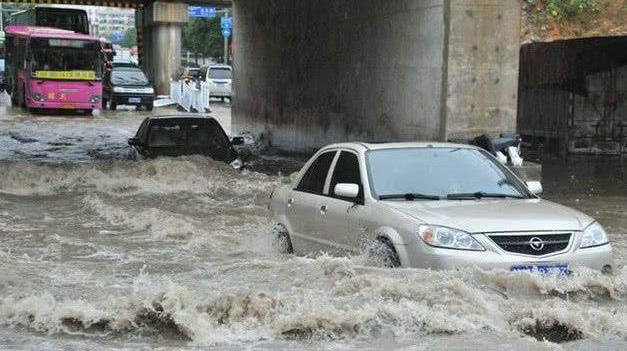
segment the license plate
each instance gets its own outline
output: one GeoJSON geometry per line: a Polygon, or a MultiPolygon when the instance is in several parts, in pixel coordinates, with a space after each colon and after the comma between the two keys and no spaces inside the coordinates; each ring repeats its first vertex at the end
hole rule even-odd
{"type": "Polygon", "coordinates": [[[69,104],[65,104],[61,106],[61,108],[66,109],[75,109],[75,105],[69,104]]]}
{"type": "Polygon", "coordinates": [[[530,264],[528,265],[517,265],[511,267],[511,271],[518,272],[522,271],[532,273],[539,273],[545,275],[569,275],[571,272],[569,268],[568,264],[530,264]]]}
{"type": "Polygon", "coordinates": [[[131,103],[141,103],[141,98],[128,98],[128,102],[131,103]]]}

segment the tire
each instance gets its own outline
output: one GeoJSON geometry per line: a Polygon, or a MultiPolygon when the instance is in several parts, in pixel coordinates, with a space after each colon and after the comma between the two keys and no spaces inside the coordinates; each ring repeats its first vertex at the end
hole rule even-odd
{"type": "Polygon", "coordinates": [[[154,106],[153,103],[149,103],[151,104],[148,104],[144,107],[146,107],[146,111],[152,111],[154,106]]]}
{"type": "Polygon", "coordinates": [[[25,91],[25,87],[22,87],[20,97],[20,102],[19,100],[20,106],[20,107],[25,108],[27,107],[26,100],[25,91]]]}
{"type": "Polygon", "coordinates": [[[273,227],[272,231],[273,237],[273,244],[277,247],[279,252],[283,254],[293,254],[293,247],[290,236],[288,232],[283,225],[278,224],[273,227]]]}
{"type": "Polygon", "coordinates": [[[117,104],[116,104],[114,99],[112,97],[109,102],[109,109],[113,111],[115,111],[117,108],[117,104]]]}
{"type": "Polygon", "coordinates": [[[83,115],[87,116],[91,116],[93,112],[93,109],[86,109],[84,110],[83,111],[83,115]]]}
{"type": "Polygon", "coordinates": [[[391,241],[387,238],[382,237],[377,239],[369,249],[368,254],[371,261],[381,264],[384,267],[392,268],[396,268],[401,266],[400,258],[395,248],[391,241]]]}

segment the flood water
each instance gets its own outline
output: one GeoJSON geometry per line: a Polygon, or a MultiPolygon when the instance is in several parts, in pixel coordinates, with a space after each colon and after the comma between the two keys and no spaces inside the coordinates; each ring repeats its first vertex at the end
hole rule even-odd
{"type": "Polygon", "coordinates": [[[270,221],[266,209],[269,194],[299,162],[271,158],[272,167],[257,167],[239,172],[203,157],[130,161],[126,139],[132,136],[145,114],[128,111],[91,117],[63,117],[33,116],[0,107],[0,350],[163,350],[248,349],[370,349],[453,350],[476,349],[524,350],[627,350],[627,267],[627,182],[625,162],[618,158],[576,158],[546,161],[544,169],[545,197],[581,210],[599,219],[609,232],[615,252],[615,269],[612,275],[582,270],[567,278],[533,276],[525,274],[469,268],[454,272],[370,267],[364,258],[300,257],[279,254],[269,238],[270,221]]]}

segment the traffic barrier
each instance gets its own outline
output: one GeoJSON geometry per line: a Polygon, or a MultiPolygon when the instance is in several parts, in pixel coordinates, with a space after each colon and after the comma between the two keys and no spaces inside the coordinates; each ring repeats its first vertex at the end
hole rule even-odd
{"type": "Polygon", "coordinates": [[[186,112],[199,112],[201,113],[210,112],[209,84],[205,82],[201,82],[198,89],[195,83],[187,83],[180,81],[171,81],[170,88],[170,97],[172,101],[182,107],[186,112]]]}

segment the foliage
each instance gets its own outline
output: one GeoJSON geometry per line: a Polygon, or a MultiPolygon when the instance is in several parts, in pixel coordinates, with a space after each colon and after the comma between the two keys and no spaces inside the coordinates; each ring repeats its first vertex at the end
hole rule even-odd
{"type": "Polygon", "coordinates": [[[194,54],[200,55],[204,57],[216,57],[221,56],[223,51],[224,39],[221,34],[220,17],[207,19],[205,18],[191,18],[187,24],[183,27],[182,34],[182,46],[184,50],[188,50],[194,54]]]}
{"type": "Polygon", "coordinates": [[[601,8],[597,0],[548,0],[546,6],[546,10],[549,15],[558,20],[569,20],[584,15],[588,15],[599,12],[601,8]]]}
{"type": "Polygon", "coordinates": [[[125,48],[131,48],[136,45],[137,45],[137,31],[135,27],[130,27],[132,28],[127,29],[125,33],[125,35],[121,42],[120,41],[119,45],[125,48]]]}

